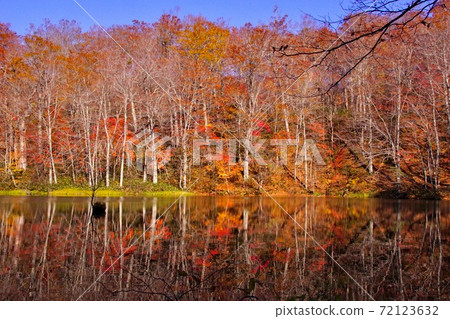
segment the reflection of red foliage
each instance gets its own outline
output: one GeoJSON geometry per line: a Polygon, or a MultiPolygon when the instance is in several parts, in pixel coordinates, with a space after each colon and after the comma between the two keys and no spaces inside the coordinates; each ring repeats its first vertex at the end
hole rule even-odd
{"type": "Polygon", "coordinates": [[[103,256],[103,262],[101,265],[97,264],[94,266],[99,270],[101,266],[101,272],[112,272],[121,268],[121,262],[126,260],[137,249],[137,245],[130,245],[134,232],[131,228],[126,235],[122,238],[122,242],[117,238],[113,232],[110,232],[110,245],[109,250],[106,250],[103,256]]]}
{"type": "MultiPolygon", "coordinates": [[[[163,225],[163,220],[159,219],[161,220],[156,221],[155,226],[154,236],[155,238],[153,239],[161,239],[159,238],[165,239],[169,239],[171,235],[171,233],[168,227],[164,226],[163,225]]],[[[152,235],[152,233],[149,229],[145,234],[145,238],[148,239],[150,239],[152,235]]]]}
{"type": "Polygon", "coordinates": [[[196,258],[195,263],[196,266],[203,266],[207,267],[211,266],[211,262],[206,259],[208,258],[196,258]]]}

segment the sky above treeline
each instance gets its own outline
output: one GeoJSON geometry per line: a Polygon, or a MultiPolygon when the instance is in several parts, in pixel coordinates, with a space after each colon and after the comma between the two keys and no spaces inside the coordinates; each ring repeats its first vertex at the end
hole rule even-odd
{"type": "Polygon", "coordinates": [[[229,25],[239,27],[248,22],[253,24],[266,23],[274,16],[274,8],[278,8],[276,15],[288,15],[291,21],[299,21],[307,14],[319,19],[336,20],[343,17],[351,4],[351,0],[224,0],[220,1],[208,0],[114,0],[105,1],[93,0],[0,0],[0,22],[9,23],[12,29],[19,34],[26,34],[30,27],[30,23],[39,26],[46,18],[55,23],[62,19],[76,20],[85,31],[95,24],[88,14],[82,10],[81,6],[104,27],[115,25],[129,24],[134,20],[154,22],[163,14],[174,14],[180,17],[191,15],[201,15],[213,21],[221,19],[229,25]]]}

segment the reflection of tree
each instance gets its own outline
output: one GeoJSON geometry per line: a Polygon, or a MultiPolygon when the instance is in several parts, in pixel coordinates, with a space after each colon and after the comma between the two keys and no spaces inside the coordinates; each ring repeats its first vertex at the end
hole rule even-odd
{"type": "Polygon", "coordinates": [[[448,237],[448,216],[441,215],[441,210],[448,209],[448,203],[424,202],[419,203],[333,199],[278,199],[299,224],[288,222],[270,198],[216,198],[188,197],[182,199],[163,216],[157,216],[170,207],[171,201],[163,198],[151,199],[151,213],[147,213],[145,201],[108,200],[105,219],[90,221],[87,202],[72,202],[48,201],[33,213],[35,208],[19,201],[14,205],[0,205],[0,271],[1,299],[76,299],[100,274],[104,273],[99,282],[86,292],[82,299],[131,300],[154,300],[325,299],[363,300],[367,298],[349,277],[317,247],[298,225],[307,230],[337,262],[377,299],[446,299],[449,292],[443,281],[449,276],[448,261],[444,257],[448,250],[444,240],[448,237]]]}

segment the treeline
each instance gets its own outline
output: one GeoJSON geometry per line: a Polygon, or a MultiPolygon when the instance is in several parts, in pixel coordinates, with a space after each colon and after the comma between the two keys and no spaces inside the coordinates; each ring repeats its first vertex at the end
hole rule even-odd
{"type": "MultiPolygon", "coordinates": [[[[98,27],[84,33],[75,21],[46,22],[23,36],[16,35],[7,24],[0,24],[0,168],[1,188],[31,188],[35,185],[55,186],[63,182],[79,185],[122,187],[139,180],[149,185],[167,183],[181,188],[206,192],[232,193],[255,192],[262,186],[269,192],[304,192],[334,195],[349,195],[353,193],[405,194],[438,196],[448,189],[449,178],[450,90],[449,10],[444,3],[419,23],[394,29],[389,33],[362,37],[357,41],[348,41],[388,18],[367,13],[345,20],[337,30],[305,20],[295,25],[285,17],[274,17],[270,23],[255,26],[248,24],[239,28],[197,17],[178,18],[172,15],[164,15],[155,23],[135,21],[130,25],[114,26],[105,31],[98,27]],[[208,163],[203,156],[209,148],[202,149],[202,165],[194,166],[192,159],[192,142],[194,138],[207,140],[228,139],[246,139],[255,144],[260,139],[292,139],[298,144],[288,148],[288,162],[283,163],[281,149],[265,147],[259,150],[269,165],[257,165],[250,151],[241,143],[236,147],[236,165],[229,165],[229,151],[226,146],[221,157],[208,163]],[[300,153],[305,140],[314,140],[325,162],[325,166],[306,160],[295,166],[296,158],[308,155],[300,153]],[[315,53],[341,41],[345,45],[322,56],[315,53]],[[170,137],[171,141],[154,149],[163,137],[170,137]]],[[[410,19],[415,13],[410,12],[401,19],[410,19]]]]}

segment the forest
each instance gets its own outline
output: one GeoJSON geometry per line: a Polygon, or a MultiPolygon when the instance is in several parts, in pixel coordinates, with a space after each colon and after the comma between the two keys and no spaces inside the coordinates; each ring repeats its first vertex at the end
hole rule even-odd
{"type": "Polygon", "coordinates": [[[307,17],[299,21],[277,14],[266,24],[232,27],[221,21],[211,21],[201,16],[179,17],[166,13],[155,22],[134,21],[128,25],[116,25],[105,29],[99,26],[83,31],[76,21],[45,22],[39,26],[32,26],[26,35],[15,34],[7,23],[0,23],[0,192],[26,191],[31,192],[100,188],[118,192],[167,191],[186,190],[190,192],[214,194],[260,194],[262,186],[270,194],[302,194],[336,196],[366,196],[428,198],[445,198],[449,196],[450,174],[449,136],[450,132],[450,15],[448,1],[438,1],[430,13],[411,11],[401,16],[388,32],[368,32],[386,24],[391,17],[371,11],[350,15],[336,28],[307,17]],[[212,146],[203,146],[200,166],[193,163],[193,140],[212,141],[243,138],[254,145],[263,140],[295,140],[287,149],[287,161],[283,161],[282,148],[260,147],[267,165],[258,165],[247,146],[239,142],[234,153],[236,165],[230,165],[227,145],[213,162],[204,156],[212,146]],[[301,152],[304,141],[314,141],[325,165],[319,165],[301,152]]]}

